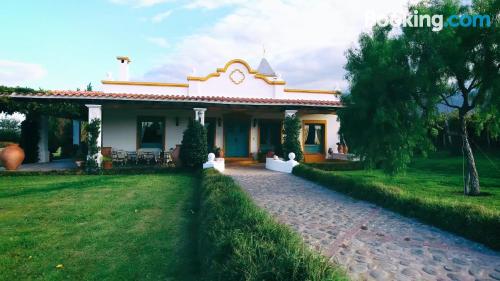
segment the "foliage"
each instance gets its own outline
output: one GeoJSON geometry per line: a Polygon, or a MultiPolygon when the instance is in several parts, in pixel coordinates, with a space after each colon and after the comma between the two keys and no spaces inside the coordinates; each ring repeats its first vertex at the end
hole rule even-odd
{"type": "Polygon", "coordinates": [[[95,118],[85,125],[85,130],[88,136],[87,140],[88,152],[87,160],[85,165],[86,173],[95,173],[99,171],[98,162],[98,158],[100,150],[99,145],[98,147],[97,141],[100,131],[101,123],[98,118],[95,118]]]}
{"type": "Polygon", "coordinates": [[[203,163],[207,161],[208,150],[207,137],[207,131],[201,123],[197,121],[190,120],[187,128],[183,134],[182,144],[180,152],[180,157],[182,162],[184,166],[191,168],[197,169],[201,168],[203,163]]]}
{"type": "Polygon", "coordinates": [[[148,175],[141,174],[100,176],[88,175],[59,175],[28,176],[10,172],[11,176],[2,176],[0,183],[0,206],[10,210],[0,212],[0,275],[2,280],[171,280],[198,280],[197,267],[195,217],[193,213],[194,195],[198,182],[193,176],[185,173],[148,175]],[[55,269],[56,264],[64,264],[64,269],[55,269]]]}
{"type": "MultiPolygon", "coordinates": [[[[417,218],[421,221],[485,244],[497,250],[500,249],[500,241],[496,238],[500,236],[500,216],[498,209],[485,207],[479,204],[468,203],[458,191],[453,198],[447,199],[452,193],[445,192],[442,187],[437,188],[435,196],[429,189],[422,189],[422,179],[415,180],[415,188],[410,189],[404,185],[399,186],[389,182],[380,181],[373,178],[372,174],[366,171],[336,172],[319,170],[306,165],[298,165],[293,170],[293,174],[316,182],[336,191],[344,193],[355,198],[372,202],[383,207],[410,217],[417,218]],[[460,196],[462,200],[456,200],[460,196]]],[[[442,181],[444,175],[436,174],[434,181],[442,181]]],[[[455,189],[461,185],[458,181],[456,185],[450,189],[455,189]]],[[[426,165],[428,174],[433,168],[426,165]]],[[[421,170],[416,175],[424,175],[421,170]]],[[[406,181],[408,176],[402,176],[406,181]]],[[[451,174],[447,178],[453,178],[451,174]]],[[[484,199],[478,198],[479,202],[484,199]]]]}
{"type": "Polygon", "coordinates": [[[12,142],[19,143],[21,134],[20,123],[18,120],[14,119],[1,119],[0,122],[0,141],[7,142],[12,142]]]}
{"type": "Polygon", "coordinates": [[[252,201],[230,177],[222,175],[213,169],[203,170],[200,212],[200,245],[201,271],[205,280],[284,280],[288,281],[299,280],[346,280],[345,275],[336,268],[332,267],[323,257],[313,253],[306,247],[298,236],[288,228],[275,222],[269,215],[255,205],[252,201]]]}
{"type": "Polygon", "coordinates": [[[40,121],[39,123],[40,116],[36,114],[27,114],[25,120],[21,124],[21,134],[20,145],[23,149],[25,154],[25,158],[23,163],[34,163],[38,162],[39,158],[39,151],[38,146],[40,138],[40,133],[39,129],[40,121]]]}
{"type": "Polygon", "coordinates": [[[93,91],[93,87],[90,81],[89,83],[86,87],[86,91],[93,91]]]}
{"type": "Polygon", "coordinates": [[[361,156],[367,166],[373,166],[380,164],[387,173],[395,173],[404,169],[410,161],[416,149],[426,153],[431,147],[431,142],[427,136],[430,111],[423,112],[414,98],[415,93],[414,88],[416,82],[411,73],[403,40],[389,38],[389,28],[374,28],[373,35],[362,34],[359,40],[360,48],[348,50],[346,68],[351,89],[351,94],[342,98],[345,108],[338,110],[341,125],[340,132],[346,139],[351,152],[361,156]]]}
{"type": "Polygon", "coordinates": [[[288,154],[291,152],[295,153],[296,157],[295,158],[296,161],[300,161],[303,159],[303,155],[302,150],[299,139],[300,139],[300,132],[301,126],[299,118],[294,115],[292,116],[286,116],[284,123],[283,135],[284,139],[282,147],[283,153],[284,153],[283,158],[288,159],[288,154]]]}
{"type": "Polygon", "coordinates": [[[461,5],[460,1],[442,0],[420,2],[408,8],[411,15],[417,10],[419,15],[444,15],[445,20],[450,15],[467,14],[471,15],[486,14],[491,16],[492,26],[488,28],[460,27],[447,27],[437,32],[430,27],[426,28],[403,27],[400,34],[389,37],[390,27],[373,29],[373,34],[362,34],[359,41],[360,47],[349,50],[346,68],[351,88],[351,95],[344,99],[347,107],[339,113],[341,120],[341,131],[347,138],[353,151],[362,156],[365,161],[373,163],[380,161],[387,172],[394,173],[403,170],[409,162],[415,151],[428,152],[431,148],[429,140],[436,132],[434,127],[437,114],[437,105],[443,104],[458,112],[464,153],[466,157],[467,170],[465,177],[464,192],[471,195],[479,193],[479,180],[473,155],[468,136],[467,117],[471,111],[481,112],[493,125],[488,127],[493,134],[498,134],[496,118],[491,116],[498,113],[499,106],[500,54],[497,47],[500,43],[498,15],[499,11],[498,1],[491,0],[475,1],[470,5],[461,5]]]}
{"type": "Polygon", "coordinates": [[[9,96],[13,93],[20,95],[29,95],[37,93],[45,93],[46,91],[41,89],[37,90],[29,88],[0,86],[0,112],[4,112],[10,114],[17,112],[24,114],[36,114],[47,115],[64,118],[77,119],[84,120],[87,115],[87,109],[83,105],[75,103],[55,101],[49,103],[32,101],[21,99],[14,99],[9,96]]]}
{"type": "Polygon", "coordinates": [[[359,170],[363,169],[363,163],[359,161],[348,161],[338,160],[338,161],[314,163],[307,163],[306,165],[323,170],[328,171],[344,171],[359,170]]]}

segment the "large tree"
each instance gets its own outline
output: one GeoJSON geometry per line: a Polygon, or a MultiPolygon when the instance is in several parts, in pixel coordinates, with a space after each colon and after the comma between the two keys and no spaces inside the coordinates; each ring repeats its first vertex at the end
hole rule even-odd
{"type": "MultiPolygon", "coordinates": [[[[419,15],[443,15],[445,19],[452,15],[490,15],[491,27],[446,27],[439,31],[433,31],[431,27],[404,27],[400,33],[392,37],[388,37],[388,29],[375,28],[373,34],[363,34],[360,39],[360,47],[349,50],[347,68],[352,94],[345,100],[347,108],[339,113],[342,125],[341,130],[350,140],[350,147],[366,159],[381,162],[387,171],[395,172],[405,167],[416,149],[426,151],[433,131],[433,122],[438,104],[442,104],[458,111],[461,126],[460,135],[463,141],[463,149],[467,166],[464,178],[464,193],[468,195],[480,194],[479,178],[467,129],[467,121],[472,111],[478,116],[484,116],[498,121],[500,68],[498,19],[499,9],[498,1],[474,1],[472,5],[462,6],[459,1],[445,0],[443,1],[426,1],[410,7],[410,14],[417,10],[419,15]]],[[[498,124],[489,127],[494,129],[491,133],[498,135],[498,124]]]]}

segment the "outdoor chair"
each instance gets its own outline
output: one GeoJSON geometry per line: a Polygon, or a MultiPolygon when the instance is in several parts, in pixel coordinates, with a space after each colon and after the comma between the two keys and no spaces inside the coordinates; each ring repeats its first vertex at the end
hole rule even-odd
{"type": "Polygon", "coordinates": [[[161,153],[160,160],[160,165],[164,165],[170,167],[174,167],[175,165],[173,161],[172,155],[170,151],[164,151],[161,153]]]}
{"type": "Polygon", "coordinates": [[[133,151],[128,151],[127,153],[126,151],[127,159],[127,163],[135,163],[137,166],[138,162],[138,159],[137,152],[133,151]]]}

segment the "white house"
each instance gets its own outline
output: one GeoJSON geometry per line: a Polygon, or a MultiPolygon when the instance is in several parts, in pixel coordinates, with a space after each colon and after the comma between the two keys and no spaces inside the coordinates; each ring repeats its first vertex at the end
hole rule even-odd
{"type": "MultiPolygon", "coordinates": [[[[339,124],[335,111],[341,106],[339,92],[328,90],[296,89],[287,88],[284,80],[273,71],[265,58],[255,71],[245,60],[235,59],[205,76],[187,76],[187,83],[147,82],[129,81],[129,66],[131,62],[128,57],[117,57],[119,68],[118,80],[102,80],[102,91],[52,91],[48,93],[31,95],[11,95],[17,98],[68,100],[77,101],[86,105],[89,110],[89,119],[98,118],[102,120],[100,143],[103,147],[127,151],[148,150],[159,151],[174,148],[181,143],[183,132],[186,128],[190,118],[198,120],[207,127],[209,148],[214,147],[222,148],[226,158],[235,158],[248,159],[271,150],[279,152],[279,146],[282,140],[282,122],[285,116],[294,114],[300,118],[302,127],[300,139],[307,162],[325,160],[329,147],[336,151],[336,144],[339,140],[338,132],[339,124]]],[[[44,152],[46,148],[46,127],[41,136],[40,151],[41,161],[49,161],[44,152]]]]}

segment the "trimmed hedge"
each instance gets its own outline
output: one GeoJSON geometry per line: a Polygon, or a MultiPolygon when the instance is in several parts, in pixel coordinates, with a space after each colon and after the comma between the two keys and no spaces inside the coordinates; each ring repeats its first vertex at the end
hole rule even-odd
{"type": "Polygon", "coordinates": [[[407,216],[416,218],[426,223],[463,236],[469,239],[480,242],[496,250],[500,250],[500,217],[497,213],[480,206],[470,204],[458,203],[451,203],[429,198],[416,197],[409,193],[401,189],[379,183],[374,183],[369,180],[365,180],[360,178],[355,179],[349,178],[338,173],[313,168],[306,165],[299,165],[293,168],[293,174],[321,184],[333,190],[341,192],[358,199],[369,201],[386,208],[407,216]]]}
{"type": "Polygon", "coordinates": [[[312,167],[315,168],[327,171],[346,171],[359,170],[363,169],[363,163],[359,161],[345,161],[340,160],[336,161],[315,163],[307,163],[307,165],[312,167]]]}
{"type": "Polygon", "coordinates": [[[299,280],[347,280],[343,271],[334,267],[319,255],[312,252],[305,246],[300,237],[287,227],[277,223],[266,213],[255,205],[252,201],[230,177],[223,175],[212,169],[203,170],[200,209],[200,230],[199,249],[201,268],[204,280],[284,280],[288,281],[299,280]]]}

